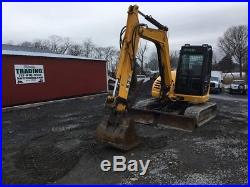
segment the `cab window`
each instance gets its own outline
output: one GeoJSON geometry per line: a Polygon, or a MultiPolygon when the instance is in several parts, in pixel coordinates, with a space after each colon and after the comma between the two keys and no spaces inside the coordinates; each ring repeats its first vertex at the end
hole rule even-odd
{"type": "Polygon", "coordinates": [[[181,74],[184,75],[192,75],[197,76],[201,75],[202,70],[203,58],[204,58],[203,55],[195,55],[187,54],[183,54],[182,57],[182,61],[180,69],[181,74]]]}

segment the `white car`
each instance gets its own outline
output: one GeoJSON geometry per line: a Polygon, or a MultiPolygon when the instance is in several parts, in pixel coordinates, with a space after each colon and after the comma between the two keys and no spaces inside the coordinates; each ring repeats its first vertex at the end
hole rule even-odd
{"type": "Polygon", "coordinates": [[[232,93],[236,93],[245,94],[243,95],[247,94],[247,91],[248,87],[245,81],[243,80],[235,80],[231,83],[230,87],[230,91],[231,95],[232,93]]]}

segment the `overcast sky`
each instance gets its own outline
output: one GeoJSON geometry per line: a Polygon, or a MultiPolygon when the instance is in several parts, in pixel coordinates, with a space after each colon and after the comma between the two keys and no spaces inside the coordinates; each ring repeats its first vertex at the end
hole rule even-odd
{"type": "MultiPolygon", "coordinates": [[[[130,4],[137,4],[143,13],[151,15],[161,23],[168,26],[169,30],[169,37],[170,49],[177,50],[185,43],[196,44],[209,43],[216,49],[216,45],[218,37],[223,35],[223,33],[229,26],[244,24],[248,24],[248,10],[247,3],[166,3],[112,3],[31,3],[6,3],[2,3],[2,9],[3,33],[2,37],[3,43],[11,41],[15,44],[24,41],[31,41],[35,39],[44,39],[53,34],[65,37],[69,37],[74,41],[82,41],[87,38],[91,38],[96,45],[105,46],[113,46],[118,47],[120,29],[126,24],[127,9],[130,4]]],[[[140,17],[140,22],[146,23],[147,21],[140,17]]]]}

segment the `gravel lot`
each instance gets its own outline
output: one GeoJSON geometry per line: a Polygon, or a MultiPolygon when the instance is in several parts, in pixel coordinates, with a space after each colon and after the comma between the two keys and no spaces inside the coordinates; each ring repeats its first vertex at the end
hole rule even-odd
{"type": "MultiPolygon", "coordinates": [[[[137,132],[141,140],[140,146],[128,152],[121,152],[112,148],[101,145],[95,140],[95,129],[102,119],[104,110],[104,103],[106,96],[102,95],[85,97],[16,110],[3,111],[3,179],[3,184],[48,184],[52,183],[69,184],[89,184],[93,183],[124,184],[159,183],[178,184],[248,184],[248,100],[246,96],[222,94],[211,96],[211,100],[218,104],[218,112],[217,117],[205,125],[197,129],[193,133],[189,133],[172,129],[161,128],[138,125],[137,132]],[[105,159],[112,160],[113,155],[123,155],[128,159],[134,159],[151,160],[148,171],[145,176],[141,176],[137,173],[123,172],[103,172],[100,168],[101,161],[105,159]]],[[[150,95],[148,90],[141,99],[150,95]]]]}

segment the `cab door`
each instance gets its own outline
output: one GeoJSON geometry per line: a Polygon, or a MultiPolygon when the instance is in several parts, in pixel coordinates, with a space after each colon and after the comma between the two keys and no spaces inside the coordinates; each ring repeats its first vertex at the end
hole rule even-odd
{"type": "Polygon", "coordinates": [[[210,56],[208,51],[209,47],[197,46],[191,46],[187,47],[183,47],[180,53],[179,62],[177,70],[176,79],[175,89],[175,93],[179,94],[192,95],[198,95],[200,96],[205,95],[208,91],[211,73],[211,65],[210,56]]]}

